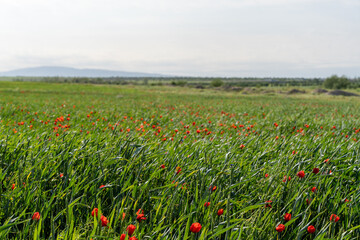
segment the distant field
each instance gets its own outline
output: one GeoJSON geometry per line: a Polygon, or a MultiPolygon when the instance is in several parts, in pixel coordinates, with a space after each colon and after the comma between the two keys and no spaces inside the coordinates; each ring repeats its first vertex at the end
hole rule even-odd
{"type": "MultiPolygon", "coordinates": [[[[324,80],[319,78],[257,78],[253,77],[235,78],[226,78],[204,77],[24,77],[18,76],[20,77],[0,77],[0,81],[35,82],[64,83],[84,83],[101,84],[124,85],[130,84],[137,85],[148,85],[152,86],[157,85],[165,85],[199,87],[199,86],[210,87],[214,80],[218,80],[222,81],[225,87],[231,86],[252,87],[267,86],[265,87],[278,86],[321,86],[324,80]]],[[[360,79],[352,79],[353,83],[358,87],[360,86],[360,79]]]]}
{"type": "Polygon", "coordinates": [[[136,226],[132,237],[143,239],[360,239],[360,150],[359,146],[360,114],[360,102],[357,97],[328,96],[311,94],[315,87],[304,87],[305,94],[278,94],[292,89],[292,87],[269,87],[250,94],[212,89],[200,89],[185,87],[116,85],[64,84],[36,82],[18,82],[0,81],[0,88],[0,194],[0,239],[119,239],[123,233],[130,240],[128,225],[136,226]],[[270,88],[273,93],[263,93],[270,88]]]}

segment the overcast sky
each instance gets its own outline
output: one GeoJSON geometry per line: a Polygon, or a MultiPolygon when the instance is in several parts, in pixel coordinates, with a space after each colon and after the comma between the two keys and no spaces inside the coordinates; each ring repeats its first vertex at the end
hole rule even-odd
{"type": "Polygon", "coordinates": [[[27,67],[42,66],[64,66],[82,68],[92,68],[183,75],[206,76],[261,76],[322,77],[334,74],[344,74],[351,77],[360,75],[360,0],[127,0],[0,0],[0,71],[4,71],[27,67]]]}

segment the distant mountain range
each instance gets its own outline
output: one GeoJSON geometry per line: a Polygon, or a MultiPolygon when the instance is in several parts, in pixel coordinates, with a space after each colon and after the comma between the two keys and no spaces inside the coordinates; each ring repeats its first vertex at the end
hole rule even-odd
{"type": "Polygon", "coordinates": [[[166,77],[165,75],[148,73],[136,72],[117,71],[100,69],[80,69],[67,67],[47,66],[40,66],[42,67],[37,67],[17,69],[12,71],[0,72],[0,76],[9,77],[87,77],[91,78],[102,77],[166,77]]]}

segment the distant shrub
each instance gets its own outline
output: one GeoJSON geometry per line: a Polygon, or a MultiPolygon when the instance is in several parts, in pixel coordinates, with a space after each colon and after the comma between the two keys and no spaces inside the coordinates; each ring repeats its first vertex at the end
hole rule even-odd
{"type": "Polygon", "coordinates": [[[324,87],[330,89],[343,89],[348,88],[351,84],[350,80],[347,77],[343,76],[340,77],[336,75],[332,75],[332,76],[325,79],[324,83],[324,87]]]}
{"type": "Polygon", "coordinates": [[[186,85],[187,83],[187,81],[179,80],[181,81],[173,81],[172,80],[171,85],[176,86],[181,86],[182,87],[186,85]]]}
{"type": "Polygon", "coordinates": [[[223,81],[219,79],[216,79],[211,81],[211,86],[214,87],[219,87],[223,85],[225,83],[223,81]]]}

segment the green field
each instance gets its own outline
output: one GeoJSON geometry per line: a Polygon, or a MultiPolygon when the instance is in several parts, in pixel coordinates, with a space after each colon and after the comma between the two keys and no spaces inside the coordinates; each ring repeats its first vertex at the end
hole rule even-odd
{"type": "Polygon", "coordinates": [[[360,151],[359,146],[360,114],[360,101],[354,97],[315,96],[310,94],[296,95],[244,95],[238,93],[185,87],[86,85],[0,81],[0,181],[1,186],[0,239],[119,239],[123,233],[127,239],[279,239],[360,239],[360,151]],[[127,233],[128,225],[137,227],[131,237],[127,233]],[[201,230],[194,234],[194,223],[201,223],[201,230]],[[291,214],[291,219],[284,220],[285,213],[291,214]],[[98,215],[92,213],[94,208],[98,208],[98,215]],[[223,208],[223,214],[216,214],[223,208]],[[306,174],[302,179],[301,170],[306,174]]]}

